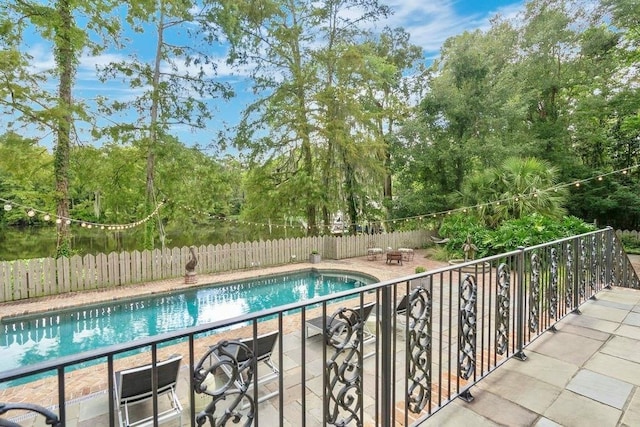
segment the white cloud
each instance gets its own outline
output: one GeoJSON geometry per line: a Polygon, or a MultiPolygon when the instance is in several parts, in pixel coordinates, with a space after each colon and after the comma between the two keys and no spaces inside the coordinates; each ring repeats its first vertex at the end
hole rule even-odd
{"type": "Polygon", "coordinates": [[[490,19],[498,14],[507,19],[512,19],[523,7],[523,3],[519,2],[494,10],[483,13],[472,13],[463,15],[454,8],[456,2],[451,0],[437,0],[433,1],[415,0],[391,0],[388,4],[395,13],[382,24],[391,27],[402,27],[411,34],[411,42],[423,48],[427,57],[437,56],[441,46],[446,39],[464,32],[477,29],[486,30],[490,25],[490,19]]]}
{"type": "Polygon", "coordinates": [[[40,73],[49,71],[55,68],[56,64],[52,49],[48,46],[44,44],[36,44],[26,52],[33,58],[30,62],[31,70],[35,73],[40,73]]]}

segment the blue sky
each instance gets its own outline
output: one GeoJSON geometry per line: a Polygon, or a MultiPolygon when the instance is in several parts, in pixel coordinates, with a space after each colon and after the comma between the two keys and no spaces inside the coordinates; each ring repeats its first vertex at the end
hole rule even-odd
{"type": "MultiPolygon", "coordinates": [[[[404,27],[411,35],[411,42],[423,48],[427,63],[437,57],[441,45],[448,38],[468,30],[489,28],[489,19],[498,14],[508,19],[513,17],[524,8],[524,1],[491,0],[391,0],[385,2],[395,13],[385,21],[376,23],[376,28],[391,27],[404,27]]],[[[208,101],[215,118],[207,129],[195,132],[184,129],[174,129],[174,133],[185,143],[205,146],[211,143],[217,132],[226,125],[236,124],[243,108],[253,100],[248,82],[241,71],[230,69],[221,58],[217,78],[232,84],[237,96],[230,101],[214,100],[208,101]]],[[[95,66],[125,57],[122,52],[108,52],[97,56],[82,56],[78,73],[74,96],[78,99],[90,99],[100,94],[115,98],[124,99],[135,95],[129,88],[111,83],[107,86],[97,81],[95,66]]],[[[37,70],[51,68],[54,64],[51,49],[34,38],[26,47],[34,58],[33,67],[37,70]]],[[[146,51],[153,51],[154,45],[147,46],[138,44],[131,52],[144,57],[146,51]]],[[[80,131],[79,138],[81,144],[95,144],[88,133],[80,131]]],[[[28,135],[42,138],[43,143],[49,147],[52,143],[50,136],[36,135],[28,135]]]]}

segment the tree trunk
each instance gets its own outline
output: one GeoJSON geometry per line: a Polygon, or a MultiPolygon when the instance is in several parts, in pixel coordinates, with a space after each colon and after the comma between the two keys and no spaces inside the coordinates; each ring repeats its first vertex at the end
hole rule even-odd
{"type": "Polygon", "coordinates": [[[57,225],[57,234],[56,257],[69,256],[71,252],[70,225],[69,216],[69,172],[70,140],[72,121],[71,107],[73,102],[71,92],[75,69],[75,54],[71,38],[72,28],[74,24],[70,5],[68,0],[59,0],[56,5],[60,21],[60,26],[56,28],[56,35],[54,53],[58,67],[59,79],[58,93],[59,97],[58,103],[62,113],[57,122],[57,139],[54,151],[54,169],[57,205],[56,210],[57,218],[61,220],[57,225]]]}
{"type": "MultiPolygon", "coordinates": [[[[148,145],[147,150],[146,177],[146,215],[150,215],[153,211],[156,203],[155,196],[155,150],[158,143],[159,88],[160,80],[160,70],[162,59],[162,52],[164,24],[164,17],[163,8],[164,2],[160,2],[160,12],[159,21],[157,27],[157,41],[154,68],[153,83],[153,91],[150,115],[150,128],[148,145]]],[[[155,240],[156,228],[153,220],[149,220],[145,225],[144,245],[146,249],[154,249],[155,245],[155,240]]]]}

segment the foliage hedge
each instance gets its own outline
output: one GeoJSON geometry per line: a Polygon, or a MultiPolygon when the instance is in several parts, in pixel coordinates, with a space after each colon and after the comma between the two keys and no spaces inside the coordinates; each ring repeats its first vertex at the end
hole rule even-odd
{"type": "Polygon", "coordinates": [[[440,236],[448,238],[446,248],[452,258],[463,258],[462,248],[468,235],[477,248],[476,257],[479,258],[498,254],[514,250],[521,246],[531,246],[563,238],[596,230],[595,226],[587,223],[577,217],[569,216],[564,217],[560,220],[553,219],[539,214],[533,214],[510,220],[504,221],[494,229],[490,229],[483,225],[476,216],[458,214],[447,216],[443,221],[439,230],[440,236]]]}
{"type": "Polygon", "coordinates": [[[636,255],[640,254],[640,239],[633,236],[625,235],[626,236],[621,236],[621,240],[627,254],[636,254],[636,255]]]}

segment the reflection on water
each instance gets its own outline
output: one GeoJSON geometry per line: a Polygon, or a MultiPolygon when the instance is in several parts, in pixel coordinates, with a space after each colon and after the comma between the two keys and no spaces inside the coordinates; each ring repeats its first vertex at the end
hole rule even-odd
{"type": "Polygon", "coordinates": [[[0,329],[0,370],[6,370],[102,347],[207,323],[354,288],[370,281],[366,279],[343,275],[310,273],[305,272],[271,277],[222,286],[195,289],[178,294],[159,295],[145,299],[110,302],[102,305],[48,313],[39,317],[23,317],[14,321],[3,319],[0,329]]]}

